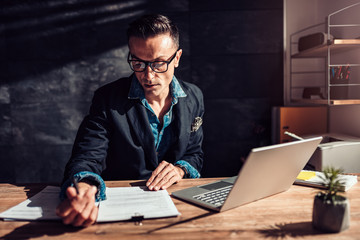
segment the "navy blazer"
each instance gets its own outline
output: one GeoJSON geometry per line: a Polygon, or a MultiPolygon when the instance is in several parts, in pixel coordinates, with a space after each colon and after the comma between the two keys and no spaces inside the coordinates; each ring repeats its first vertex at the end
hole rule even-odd
{"type": "MultiPolygon", "coordinates": [[[[89,113],[82,122],[79,128],[72,151],[72,155],[66,166],[64,180],[81,171],[89,171],[98,174],[105,180],[147,179],[159,164],[156,153],[154,140],[145,107],[141,103],[139,99],[128,99],[132,76],[110,83],[96,90],[89,113]]],[[[200,172],[203,162],[203,153],[202,149],[203,133],[202,126],[196,131],[192,131],[192,125],[196,117],[203,118],[204,110],[203,96],[201,90],[193,84],[179,81],[187,97],[179,98],[177,104],[173,108],[174,118],[172,122],[175,136],[163,160],[174,163],[179,160],[184,160],[200,172]]]]}

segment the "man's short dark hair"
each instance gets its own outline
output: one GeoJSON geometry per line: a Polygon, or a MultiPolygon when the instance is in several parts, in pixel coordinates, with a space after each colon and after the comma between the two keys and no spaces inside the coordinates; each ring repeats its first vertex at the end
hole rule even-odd
{"type": "Polygon", "coordinates": [[[128,41],[132,37],[137,37],[145,39],[158,35],[168,33],[173,40],[177,49],[179,46],[179,32],[177,26],[167,17],[163,15],[157,14],[153,14],[149,15],[145,15],[141,17],[130,23],[127,32],[128,41]]]}

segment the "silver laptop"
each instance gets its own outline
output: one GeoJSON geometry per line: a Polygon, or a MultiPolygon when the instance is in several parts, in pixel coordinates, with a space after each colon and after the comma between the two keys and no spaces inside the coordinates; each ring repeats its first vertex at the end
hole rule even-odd
{"type": "Polygon", "coordinates": [[[207,184],[193,187],[171,193],[175,197],[219,212],[227,210],[288,190],[293,183],[300,172],[304,167],[314,152],[321,141],[323,137],[316,137],[307,139],[252,149],[244,164],[239,172],[237,176],[207,184]]]}

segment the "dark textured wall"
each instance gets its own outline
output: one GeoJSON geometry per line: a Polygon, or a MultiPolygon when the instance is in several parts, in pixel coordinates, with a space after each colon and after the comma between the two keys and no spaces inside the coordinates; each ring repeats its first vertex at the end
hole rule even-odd
{"type": "Polygon", "coordinates": [[[104,84],[131,73],[126,62],[127,51],[125,31],[128,23],[138,16],[146,13],[157,12],[169,15],[179,26],[181,33],[181,46],[184,51],[181,64],[176,73],[179,78],[196,84],[204,91],[206,112],[204,125],[205,135],[204,145],[205,157],[203,177],[235,175],[241,166],[241,159],[245,157],[252,147],[270,144],[271,105],[282,105],[283,78],[282,73],[282,0],[271,1],[261,0],[246,1],[230,0],[221,1],[205,0],[160,0],[117,1],[111,0],[50,0],[46,1],[2,0],[0,14],[0,161],[0,182],[61,182],[63,170],[70,154],[73,141],[80,122],[88,110],[94,90],[104,84]]]}

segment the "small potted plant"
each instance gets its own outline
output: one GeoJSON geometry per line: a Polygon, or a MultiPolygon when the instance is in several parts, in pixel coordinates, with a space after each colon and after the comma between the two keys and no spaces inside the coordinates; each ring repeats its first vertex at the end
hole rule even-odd
{"type": "Polygon", "coordinates": [[[345,196],[339,195],[340,188],[342,184],[338,177],[342,173],[342,169],[336,169],[332,167],[328,167],[323,170],[324,177],[323,177],[325,188],[325,190],[317,194],[314,199],[312,222],[314,227],[319,230],[327,232],[339,232],[345,230],[349,228],[350,222],[350,207],[348,199],[345,196]]]}

